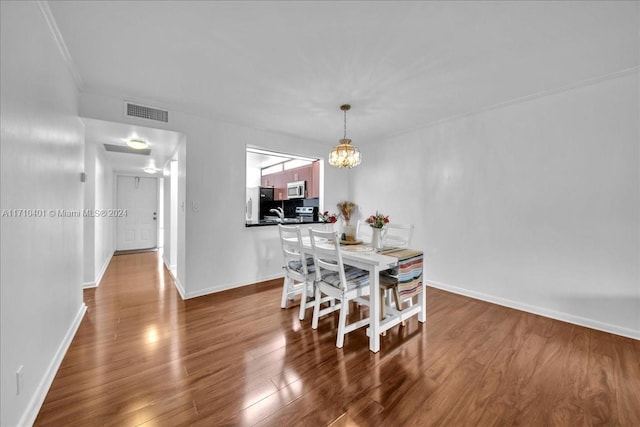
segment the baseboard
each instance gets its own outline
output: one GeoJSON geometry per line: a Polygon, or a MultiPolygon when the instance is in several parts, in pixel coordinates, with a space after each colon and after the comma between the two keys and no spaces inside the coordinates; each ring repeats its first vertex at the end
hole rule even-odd
{"type": "Polygon", "coordinates": [[[164,264],[167,269],[172,275],[172,277],[175,277],[176,265],[170,265],[169,261],[163,256],[162,255],[162,259],[164,264]]]}
{"type": "Polygon", "coordinates": [[[187,299],[185,296],[185,290],[183,285],[178,279],[176,274],[174,274],[175,267],[172,269],[169,265],[169,264],[167,260],[163,255],[162,259],[165,267],[171,276],[173,280],[175,286],[182,299],[183,300],[187,299]]]}
{"type": "Polygon", "coordinates": [[[260,282],[265,281],[282,278],[284,277],[284,274],[280,273],[273,275],[264,277],[256,281],[248,283],[246,282],[238,282],[234,283],[226,284],[220,287],[213,287],[202,289],[192,293],[187,294],[187,298],[182,299],[189,299],[211,294],[232,289],[246,286],[253,285],[260,282]]]}
{"type": "Polygon", "coordinates": [[[503,298],[439,282],[429,280],[426,285],[457,294],[499,305],[557,320],[566,322],[634,339],[640,340],[640,331],[622,327],[579,316],[547,309],[543,307],[535,306],[516,301],[503,298]]]}
{"type": "Polygon", "coordinates": [[[184,287],[177,277],[176,278],[170,270],[170,274],[172,275],[175,285],[176,288],[182,299],[183,300],[187,299],[186,294],[184,287]]]}
{"type": "Polygon", "coordinates": [[[74,319],[63,340],[60,344],[45,374],[38,385],[29,403],[18,424],[20,426],[29,426],[33,425],[45,399],[51,385],[67,351],[79,327],[87,309],[86,305],[82,303],[74,319]]]}
{"type": "Polygon", "coordinates": [[[83,284],[83,288],[85,289],[98,287],[106,270],[108,267],[113,257],[114,253],[111,253],[109,257],[106,260],[98,274],[94,282],[86,282],[83,284]]]}
{"type": "Polygon", "coordinates": [[[96,278],[96,288],[100,283],[112,259],[114,255],[113,251],[103,264],[102,268],[101,268],[99,273],[96,278]]]}
{"type": "Polygon", "coordinates": [[[163,255],[162,259],[164,264],[171,276],[180,295],[183,300],[194,298],[240,287],[252,285],[258,282],[276,279],[283,278],[285,274],[277,274],[263,278],[255,282],[248,283],[246,282],[238,282],[224,285],[221,287],[213,287],[202,289],[192,293],[187,293],[183,285],[173,273],[173,271],[169,265],[168,261],[163,255]]]}
{"type": "Polygon", "coordinates": [[[162,259],[164,264],[169,271],[171,271],[169,260],[164,256],[164,252],[163,251],[162,259]]]}

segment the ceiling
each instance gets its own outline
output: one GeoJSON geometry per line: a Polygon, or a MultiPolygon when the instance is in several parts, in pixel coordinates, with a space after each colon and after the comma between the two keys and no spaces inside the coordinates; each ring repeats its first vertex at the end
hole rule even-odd
{"type": "Polygon", "coordinates": [[[553,2],[321,1],[162,1],[53,1],[48,3],[82,81],[82,91],[137,100],[152,100],[161,105],[240,124],[335,145],[343,134],[343,113],[338,109],[341,104],[350,103],[347,134],[357,146],[455,117],[639,67],[639,2],[553,2]]]}
{"type": "Polygon", "coordinates": [[[112,122],[83,118],[85,126],[85,138],[87,142],[96,144],[98,150],[102,150],[107,160],[116,172],[139,172],[148,167],[156,168],[156,173],[148,176],[161,176],[163,167],[172,157],[182,136],[180,133],[157,129],[112,122]],[[116,145],[125,147],[128,139],[140,139],[149,143],[150,155],[131,154],[107,151],[104,150],[104,144],[116,145]]]}

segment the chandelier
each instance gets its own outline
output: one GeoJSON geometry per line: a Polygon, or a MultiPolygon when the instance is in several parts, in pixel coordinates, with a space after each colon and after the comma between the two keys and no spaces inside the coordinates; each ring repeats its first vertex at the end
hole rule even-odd
{"type": "Polygon", "coordinates": [[[340,108],[344,113],[344,137],[339,141],[341,142],[330,151],[328,162],[333,166],[340,168],[346,167],[351,168],[359,165],[361,161],[361,156],[359,151],[355,146],[351,145],[351,139],[346,138],[346,117],[347,111],[351,108],[349,104],[343,104],[340,108]]]}

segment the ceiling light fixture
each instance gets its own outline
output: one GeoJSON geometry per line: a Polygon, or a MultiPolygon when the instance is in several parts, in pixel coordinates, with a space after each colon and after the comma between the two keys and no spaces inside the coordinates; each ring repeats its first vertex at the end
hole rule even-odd
{"type": "Polygon", "coordinates": [[[340,108],[344,113],[344,137],[340,141],[340,143],[331,150],[328,161],[333,166],[340,168],[345,167],[352,168],[359,165],[361,161],[361,156],[359,151],[355,146],[351,145],[351,139],[346,138],[346,117],[347,111],[351,108],[349,104],[343,104],[340,108]]]}
{"type": "Polygon", "coordinates": [[[151,167],[147,167],[143,169],[144,171],[145,172],[149,174],[153,174],[157,172],[157,170],[155,168],[151,167]]]}
{"type": "Polygon", "coordinates": [[[127,141],[127,145],[132,148],[135,149],[143,149],[147,148],[149,144],[145,141],[138,139],[131,139],[127,141]]]}

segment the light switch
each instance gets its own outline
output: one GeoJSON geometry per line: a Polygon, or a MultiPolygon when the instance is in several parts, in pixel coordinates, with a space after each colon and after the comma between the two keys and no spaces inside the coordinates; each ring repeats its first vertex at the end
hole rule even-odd
{"type": "Polygon", "coordinates": [[[198,201],[193,201],[192,204],[192,208],[194,212],[198,212],[200,209],[200,202],[198,201]]]}

